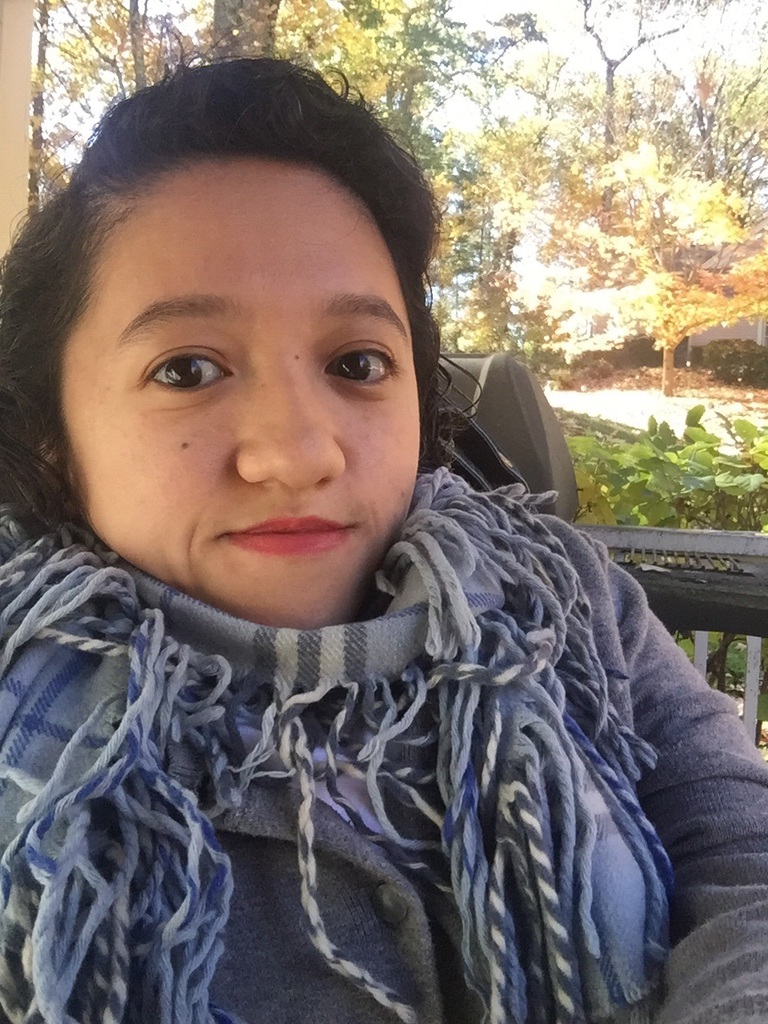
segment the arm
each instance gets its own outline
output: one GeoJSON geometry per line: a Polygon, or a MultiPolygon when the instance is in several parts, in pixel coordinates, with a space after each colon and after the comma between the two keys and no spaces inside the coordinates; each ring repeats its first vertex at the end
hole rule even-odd
{"type": "Polygon", "coordinates": [[[670,855],[675,871],[676,890],[672,911],[672,952],[666,970],[667,995],[655,1024],[744,1024],[768,1020],[768,769],[736,715],[732,700],[708,687],[656,619],[647,610],[643,593],[625,572],[614,570],[621,630],[631,685],[636,731],[655,746],[659,756],[656,768],[643,779],[638,791],[645,810],[670,855]]]}
{"type": "Polygon", "coordinates": [[[672,952],[665,972],[666,996],[653,1024],[756,1024],[768,1021],[768,769],[737,717],[733,700],[709,688],[649,609],[642,589],[628,574],[609,563],[604,549],[580,540],[567,545],[587,587],[595,615],[596,633],[603,657],[615,659],[620,645],[628,676],[635,731],[658,750],[657,768],[645,775],[638,788],[640,799],[668,852],[675,871],[676,890],[672,911],[672,952]],[[604,597],[611,593],[613,609],[604,597]]]}

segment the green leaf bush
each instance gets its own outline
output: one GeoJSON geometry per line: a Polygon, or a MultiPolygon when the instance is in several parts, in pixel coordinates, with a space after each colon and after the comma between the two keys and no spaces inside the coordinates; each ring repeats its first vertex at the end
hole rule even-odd
{"type": "Polygon", "coordinates": [[[579,487],[580,505],[576,520],[587,523],[760,531],[768,532],[768,434],[745,419],[723,420],[727,436],[726,440],[700,426],[705,407],[699,404],[688,412],[684,432],[679,438],[666,422],[659,423],[651,416],[648,427],[632,441],[598,439],[587,435],[567,438],[579,487]]]}
{"type": "MultiPolygon", "coordinates": [[[[630,441],[615,437],[574,436],[567,438],[575,469],[580,499],[577,521],[587,523],[743,530],[768,532],[768,434],[746,420],[723,421],[727,436],[725,440],[701,427],[704,405],[689,410],[683,435],[679,438],[666,422],[659,423],[651,416],[647,430],[630,441]]],[[[712,633],[706,674],[710,684],[737,697],[744,696],[745,645],[743,636],[712,633]]],[[[768,651],[762,665],[763,691],[759,697],[758,720],[768,722],[768,651]]],[[[690,656],[694,650],[692,636],[682,633],[677,640],[690,656]]],[[[761,745],[768,760],[768,731],[763,731],[761,745]]]]}
{"type": "Polygon", "coordinates": [[[713,377],[720,382],[733,385],[742,384],[758,388],[768,388],[768,347],[758,345],[752,340],[724,340],[710,343],[703,348],[703,365],[712,372],[713,377]]]}

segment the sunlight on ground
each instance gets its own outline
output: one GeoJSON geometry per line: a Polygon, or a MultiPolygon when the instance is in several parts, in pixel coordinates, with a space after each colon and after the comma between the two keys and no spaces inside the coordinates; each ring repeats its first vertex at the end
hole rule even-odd
{"type": "Polygon", "coordinates": [[[727,437],[721,416],[731,419],[745,418],[759,426],[768,428],[768,409],[763,405],[752,404],[746,394],[744,402],[720,401],[704,396],[698,398],[690,396],[664,397],[658,389],[643,391],[611,390],[563,391],[545,387],[546,397],[555,410],[561,410],[606,420],[636,429],[646,429],[650,415],[659,422],[666,421],[676,434],[680,435],[684,429],[686,414],[694,405],[703,404],[707,410],[701,424],[718,435],[727,437]]]}

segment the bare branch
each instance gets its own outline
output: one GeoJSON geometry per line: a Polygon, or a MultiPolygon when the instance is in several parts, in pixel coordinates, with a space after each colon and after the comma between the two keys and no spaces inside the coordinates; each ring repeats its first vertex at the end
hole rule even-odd
{"type": "Polygon", "coordinates": [[[74,24],[102,62],[114,72],[116,76],[121,96],[123,99],[126,95],[122,73],[117,59],[106,54],[94,39],[92,33],[82,25],[76,15],[74,14],[66,0],[61,0],[63,9],[66,11],[74,24]]]}
{"type": "Polygon", "coordinates": [[[649,35],[641,35],[633,45],[625,52],[623,56],[615,61],[615,67],[617,68],[634,53],[643,46],[652,43],[682,31],[683,25],[679,26],[649,35]]]}

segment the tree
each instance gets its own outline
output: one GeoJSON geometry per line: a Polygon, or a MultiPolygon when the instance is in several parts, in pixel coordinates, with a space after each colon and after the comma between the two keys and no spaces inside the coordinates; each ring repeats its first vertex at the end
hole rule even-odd
{"type": "Polygon", "coordinates": [[[214,0],[213,9],[213,51],[221,56],[271,56],[275,54],[276,28],[281,0],[214,0]]]}
{"type": "Polygon", "coordinates": [[[517,234],[514,224],[499,205],[489,176],[484,172],[481,148],[472,139],[465,140],[462,156],[450,180],[443,177],[444,224],[432,279],[437,291],[436,313],[441,324],[444,346],[452,350],[500,351],[509,349],[513,317],[508,282],[512,267],[517,234]]]}
{"type": "MultiPolygon", "coordinates": [[[[678,160],[709,181],[721,180],[728,183],[744,200],[747,223],[759,219],[768,206],[768,53],[759,54],[753,62],[735,61],[723,53],[708,53],[696,62],[694,73],[686,79],[665,68],[668,83],[663,100],[667,114],[667,152],[674,152],[678,160]]],[[[658,144],[665,145],[658,132],[658,144]]]]}
{"type": "Polygon", "coordinates": [[[507,276],[509,303],[549,321],[555,331],[564,324],[571,326],[574,347],[599,340],[616,343],[640,330],[654,332],[665,353],[664,389],[672,389],[673,350],[685,335],[684,325],[718,323],[755,307],[744,292],[730,302],[716,289],[699,290],[698,272],[719,248],[742,239],[768,210],[768,196],[761,182],[768,125],[768,104],[759,102],[765,60],[746,65],[743,53],[719,56],[716,90],[713,61],[686,50],[683,17],[704,15],[714,4],[637,1],[618,4],[607,0],[574,0],[583,15],[584,38],[593,40],[604,66],[599,76],[550,51],[514,81],[521,113],[507,124],[506,156],[490,160],[485,173],[493,180],[497,199],[517,209],[518,251],[527,254],[507,276]],[[654,53],[660,42],[679,34],[681,62],[675,75],[654,53]],[[677,317],[664,317],[664,302],[680,305],[677,317]],[[624,37],[611,40],[609,31],[618,21],[624,37]],[[648,54],[643,72],[633,71],[645,50],[648,54]],[[642,174],[633,175],[632,166],[643,166],[642,174]],[[527,168],[521,179],[515,166],[527,168]]]}
{"type": "MultiPolygon", "coordinates": [[[[707,8],[706,0],[690,4],[671,4],[657,0],[634,0],[631,11],[636,27],[632,40],[624,46],[620,56],[612,57],[608,54],[603,34],[598,29],[594,13],[594,0],[580,0],[583,10],[585,30],[595,42],[605,69],[605,109],[604,122],[605,156],[608,163],[617,156],[616,143],[616,70],[641,48],[681,31],[685,14],[707,8]],[[660,18],[663,24],[655,28],[648,26],[660,18]],[[673,24],[666,24],[672,14],[673,24]]],[[[683,294],[689,295],[690,280],[681,279],[680,272],[674,265],[678,246],[674,240],[671,246],[660,247],[651,242],[655,258],[662,263],[661,270],[648,268],[648,283],[658,280],[658,273],[671,274],[674,283],[683,285],[683,294]],[[667,254],[666,263],[662,251],[667,254]]],[[[662,388],[665,394],[671,394],[674,386],[674,349],[682,338],[673,331],[663,330],[659,327],[653,334],[662,345],[664,354],[662,388]]],[[[703,116],[703,106],[710,91],[703,89],[707,79],[699,77],[697,123],[700,133],[704,135],[705,176],[708,181],[716,181],[711,149],[711,130],[707,132],[707,120],[703,116]]],[[[612,226],[613,188],[610,179],[603,191],[601,227],[609,232],[612,226]]],[[[615,13],[616,5],[608,0],[604,6],[606,14],[615,13]]],[[[660,287],[659,295],[668,290],[660,287]]],[[[679,289],[672,289],[672,294],[677,294],[679,289]]],[[[649,329],[646,321],[642,327],[649,329]]]]}
{"type": "MultiPolygon", "coordinates": [[[[610,56],[605,27],[600,24],[601,20],[617,13],[617,4],[611,0],[600,5],[593,0],[580,0],[582,9],[584,30],[595,43],[604,68],[604,139],[606,160],[610,160],[615,156],[616,136],[616,74],[619,68],[639,50],[681,30],[682,22],[655,28],[648,28],[648,21],[655,15],[666,14],[670,5],[654,0],[635,0],[630,4],[625,4],[625,13],[632,17],[634,30],[628,40],[620,46],[621,53],[617,56],[610,56]]],[[[609,185],[604,192],[602,200],[603,221],[608,227],[612,205],[612,194],[609,185]]]]}
{"type": "Polygon", "coordinates": [[[424,167],[434,173],[445,170],[450,162],[444,143],[444,134],[436,125],[441,109],[459,93],[468,94],[482,81],[488,81],[498,72],[506,56],[531,39],[540,38],[533,17],[527,13],[502,19],[494,33],[472,32],[452,15],[453,0],[322,0],[283,0],[277,27],[277,54],[286,58],[310,58],[317,69],[332,75],[340,69],[349,79],[353,88],[364,96],[398,138],[413,150],[424,167]]]}
{"type": "Polygon", "coordinates": [[[40,203],[44,158],[44,125],[45,103],[45,85],[47,61],[50,9],[49,0],[39,0],[36,11],[36,30],[37,36],[36,61],[33,71],[33,89],[32,98],[30,160],[28,186],[28,203],[30,210],[36,209],[40,203]]]}
{"type": "Polygon", "coordinates": [[[561,261],[544,281],[535,300],[547,302],[552,313],[593,327],[598,322],[603,343],[617,342],[629,335],[643,333],[653,336],[664,351],[663,390],[672,394],[672,356],[677,345],[688,335],[719,323],[727,323],[765,313],[768,259],[761,239],[751,239],[741,224],[744,203],[735,192],[727,190],[720,181],[708,182],[677,169],[670,159],[661,159],[655,148],[647,144],[622,155],[605,168],[602,187],[610,189],[614,199],[610,233],[593,220],[584,219],[578,206],[568,212],[558,206],[561,261]],[[717,259],[726,249],[731,255],[727,261],[717,259]],[[567,250],[569,261],[561,259],[567,250]]]}
{"type": "Polygon", "coordinates": [[[147,18],[147,11],[146,4],[143,12],[140,11],[138,0],[129,0],[128,23],[131,47],[131,55],[133,60],[135,88],[140,89],[147,86],[147,75],[145,53],[145,34],[147,18]]]}
{"type": "Polygon", "coordinates": [[[179,10],[177,24],[168,14],[151,13],[148,0],[128,0],[127,6],[120,0],[104,0],[98,6],[79,0],[36,0],[37,58],[34,76],[29,193],[31,205],[35,205],[48,188],[67,173],[66,168],[77,156],[89,131],[106,105],[116,97],[122,97],[156,80],[184,53],[196,49],[197,39],[179,26],[186,20],[186,12],[179,10]]]}

